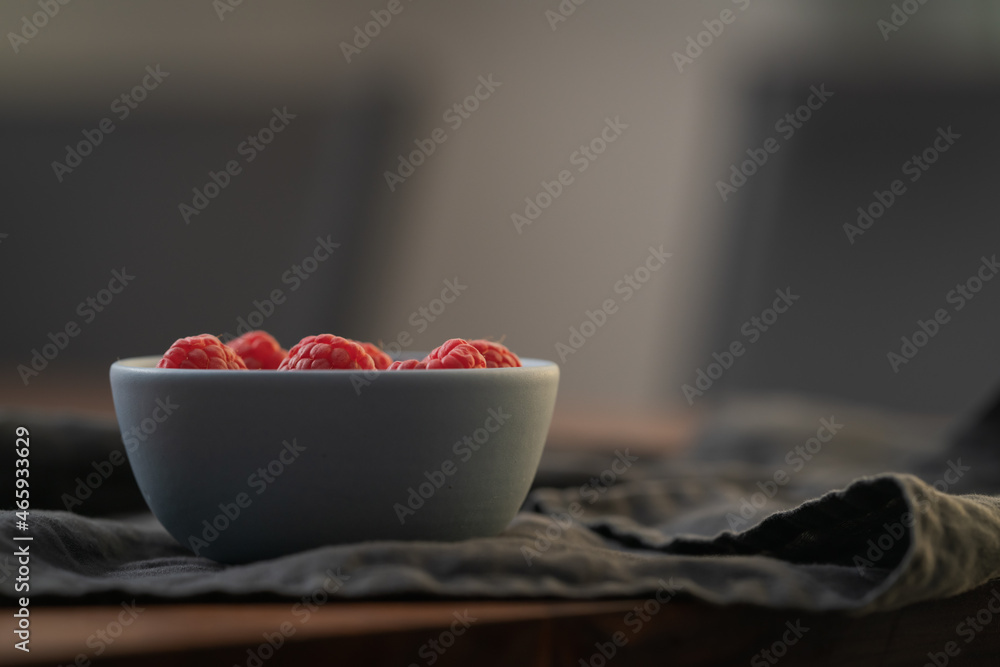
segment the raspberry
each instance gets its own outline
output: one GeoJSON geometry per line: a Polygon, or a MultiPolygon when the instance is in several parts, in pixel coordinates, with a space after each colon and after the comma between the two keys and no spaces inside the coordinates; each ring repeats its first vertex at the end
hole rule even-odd
{"type": "Polygon", "coordinates": [[[324,370],[329,369],[374,370],[375,366],[373,360],[358,343],[329,333],[305,337],[289,350],[288,356],[284,359],[278,369],[279,371],[298,370],[324,370]]]}
{"type": "Polygon", "coordinates": [[[391,357],[375,344],[367,342],[356,341],[372,359],[377,370],[386,370],[393,363],[391,357]]]}
{"type": "Polygon", "coordinates": [[[434,350],[424,359],[428,369],[453,369],[486,368],[486,360],[478,350],[463,339],[456,338],[449,340],[434,350]]]}
{"type": "Polygon", "coordinates": [[[474,347],[484,356],[487,368],[522,367],[522,364],[517,355],[512,352],[505,346],[500,343],[481,339],[469,341],[469,344],[474,347]]]}
{"type": "Polygon", "coordinates": [[[387,370],[413,370],[426,369],[427,365],[423,360],[409,359],[404,361],[393,361],[387,370]]]}
{"type": "Polygon", "coordinates": [[[178,339],[166,352],[158,363],[157,368],[203,369],[222,370],[230,369],[235,370],[247,368],[241,357],[233,350],[222,343],[216,336],[208,334],[194,336],[178,339]]]}
{"type": "Polygon", "coordinates": [[[286,350],[281,347],[277,340],[265,331],[260,330],[249,332],[227,343],[244,361],[248,369],[263,369],[272,370],[277,369],[287,354],[286,350]]]}

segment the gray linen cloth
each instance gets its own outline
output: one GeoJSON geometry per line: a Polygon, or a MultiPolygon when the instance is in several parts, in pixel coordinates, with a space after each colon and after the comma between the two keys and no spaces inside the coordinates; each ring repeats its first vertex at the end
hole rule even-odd
{"type": "MultiPolygon", "coordinates": [[[[787,397],[738,401],[714,412],[686,457],[652,455],[609,443],[608,452],[548,451],[523,509],[500,536],[454,543],[376,542],[331,546],[252,564],[227,566],[196,556],[173,539],[144,508],[126,463],[74,511],[105,516],[87,516],[62,509],[77,479],[122,443],[113,424],[0,413],[0,432],[11,433],[18,422],[32,427],[31,597],[62,602],[120,597],[217,599],[224,596],[367,598],[587,598],[684,594],[717,604],[745,603],[775,608],[866,613],[959,594],[1000,576],[1000,431],[996,411],[988,411],[959,431],[947,431],[941,421],[905,419],[851,406],[833,406],[787,397]]],[[[13,542],[15,513],[0,511],[0,554],[11,554],[25,542],[13,542]]],[[[12,556],[0,556],[3,595],[13,596],[12,556]]]]}

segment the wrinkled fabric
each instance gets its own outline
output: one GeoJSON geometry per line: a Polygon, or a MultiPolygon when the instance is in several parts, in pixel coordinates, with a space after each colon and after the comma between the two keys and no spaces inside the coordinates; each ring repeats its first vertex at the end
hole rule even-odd
{"type": "MultiPolygon", "coordinates": [[[[148,512],[121,517],[86,517],[60,509],[31,509],[31,595],[63,600],[111,595],[171,599],[205,596],[264,595],[295,599],[318,594],[345,599],[400,597],[555,598],[645,597],[684,594],[717,604],[744,603],[774,608],[868,613],[956,595],[1000,576],[1000,477],[992,431],[981,428],[961,438],[920,424],[887,428],[887,417],[842,407],[838,414],[811,403],[782,400],[723,410],[707,424],[688,456],[663,457],[610,446],[607,452],[547,451],[534,488],[518,515],[500,536],[453,543],[375,542],[324,547],[263,562],[228,567],[196,556],[174,540],[148,512]],[[899,471],[878,472],[880,462],[899,471]]],[[[48,434],[61,441],[108,441],[122,447],[113,426],[69,422],[48,434]]],[[[14,542],[16,515],[0,512],[2,554],[12,554],[26,542],[14,542]]],[[[32,430],[34,458],[44,449],[45,425],[32,430]]],[[[0,557],[0,577],[10,577],[11,557],[0,557]]],[[[114,475],[131,477],[126,465],[114,475]]],[[[58,488],[41,497],[58,498],[58,488]]]]}

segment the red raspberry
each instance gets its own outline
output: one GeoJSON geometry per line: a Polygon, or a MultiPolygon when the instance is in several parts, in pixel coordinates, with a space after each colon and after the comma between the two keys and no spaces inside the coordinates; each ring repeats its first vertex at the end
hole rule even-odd
{"type": "Polygon", "coordinates": [[[356,341],[372,359],[377,370],[386,370],[393,363],[391,357],[375,344],[367,342],[356,341]]]}
{"type": "Polygon", "coordinates": [[[482,339],[468,341],[474,347],[484,356],[487,368],[522,367],[522,364],[517,355],[512,352],[505,346],[500,343],[482,339]]]}
{"type": "Polygon", "coordinates": [[[233,350],[222,343],[216,336],[209,334],[203,334],[194,336],[178,339],[166,352],[158,363],[157,368],[203,369],[222,370],[235,370],[247,368],[241,357],[233,350]]]}
{"type": "Polygon", "coordinates": [[[482,354],[465,340],[456,338],[449,340],[434,350],[424,359],[428,369],[453,369],[486,368],[486,361],[482,354]]]}
{"type": "Polygon", "coordinates": [[[265,331],[259,330],[249,332],[227,343],[244,361],[247,368],[252,370],[261,369],[273,370],[277,369],[287,354],[287,350],[283,349],[275,338],[265,331]]]}
{"type": "Polygon", "coordinates": [[[415,359],[410,359],[402,361],[393,361],[387,370],[413,370],[426,369],[427,365],[424,361],[415,359]]]}
{"type": "Polygon", "coordinates": [[[279,371],[298,370],[324,370],[328,369],[375,370],[374,361],[358,343],[329,333],[306,337],[289,350],[288,356],[284,359],[278,369],[279,371]]]}

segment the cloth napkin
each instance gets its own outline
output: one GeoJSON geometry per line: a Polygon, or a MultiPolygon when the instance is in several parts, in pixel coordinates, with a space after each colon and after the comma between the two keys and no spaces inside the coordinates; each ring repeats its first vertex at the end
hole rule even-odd
{"type": "Polygon", "coordinates": [[[774,608],[865,613],[956,595],[1000,576],[1000,420],[995,407],[956,430],[940,420],[899,417],[865,409],[780,396],[736,401],[711,414],[686,456],[664,456],[610,442],[606,451],[547,450],[532,490],[521,511],[500,536],[453,543],[375,542],[330,546],[262,562],[229,567],[195,555],[172,538],[147,511],[125,461],[89,488],[123,446],[114,423],[0,412],[0,432],[12,433],[22,423],[32,430],[32,504],[29,542],[15,541],[17,516],[9,509],[0,512],[0,588],[5,596],[14,596],[15,551],[30,544],[32,600],[168,599],[271,598],[553,598],[652,597],[662,602],[680,594],[719,604],[745,603],[774,608]]]}

